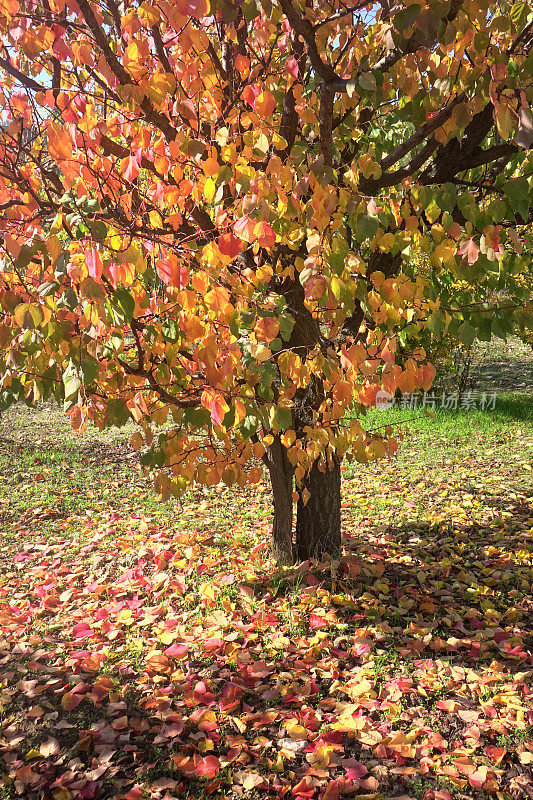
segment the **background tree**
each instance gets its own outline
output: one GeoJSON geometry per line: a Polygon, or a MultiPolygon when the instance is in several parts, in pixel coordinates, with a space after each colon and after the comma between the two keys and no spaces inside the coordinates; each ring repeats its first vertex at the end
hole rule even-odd
{"type": "Polygon", "coordinates": [[[533,17],[526,3],[470,1],[387,3],[194,0],[118,3],[114,0],[0,0],[3,131],[0,140],[0,216],[5,260],[1,280],[2,406],[54,395],[64,400],[73,427],[121,425],[132,417],[140,426],[131,444],[151,448],[143,457],[163,495],[178,494],[193,482],[243,484],[261,479],[254,457],[263,459],[271,476],[274,505],[273,553],[280,562],[340,552],[340,464],[343,457],[366,461],[395,452],[393,430],[364,430],[362,415],[381,391],[406,393],[430,388],[435,373],[422,346],[450,331],[465,342],[531,326],[529,246],[532,186],[533,17]],[[297,499],[296,539],[293,543],[293,491],[297,499]]]}

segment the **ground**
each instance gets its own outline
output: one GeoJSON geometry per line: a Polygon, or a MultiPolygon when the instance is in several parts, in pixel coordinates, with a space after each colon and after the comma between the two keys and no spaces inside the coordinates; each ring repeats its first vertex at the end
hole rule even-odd
{"type": "Polygon", "coordinates": [[[426,409],[397,407],[371,415],[368,424],[402,423],[405,436],[397,458],[373,465],[347,464],[343,474],[343,519],[345,550],[340,566],[312,565],[277,571],[269,556],[270,503],[267,489],[194,491],[180,503],[160,504],[127,445],[127,432],[74,434],[58,410],[14,408],[0,420],[0,798],[190,798],[277,797],[334,800],[340,795],[361,798],[533,798],[533,734],[532,549],[533,361],[531,349],[514,342],[488,354],[473,393],[455,409],[441,409],[441,394],[426,399],[426,409]]]}

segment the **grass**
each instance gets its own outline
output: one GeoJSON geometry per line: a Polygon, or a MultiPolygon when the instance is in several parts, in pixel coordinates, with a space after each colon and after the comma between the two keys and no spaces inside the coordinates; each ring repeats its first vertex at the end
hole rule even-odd
{"type": "Polygon", "coordinates": [[[528,384],[533,362],[531,351],[512,343],[513,362],[501,373],[502,349],[486,357],[479,391],[488,391],[496,373],[506,375],[493,408],[423,410],[397,407],[368,414],[365,426],[396,425],[404,435],[397,457],[375,464],[343,464],[343,557],[336,576],[321,565],[278,571],[269,557],[270,499],[268,488],[193,490],[179,502],[160,503],[127,444],[132,429],[74,434],[59,409],[15,407],[0,419],[0,763],[0,798],[62,796],[55,780],[74,798],[76,780],[87,797],[136,799],[138,790],[146,797],[240,797],[248,790],[261,800],[292,791],[310,772],[316,799],[333,780],[356,796],[428,798],[443,790],[458,798],[500,794],[503,800],[527,796],[533,741],[530,691],[533,662],[531,632],[533,557],[533,394],[528,384]],[[337,731],[338,722],[348,704],[364,721],[364,731],[337,731]],[[186,762],[213,757],[220,767],[212,778],[193,774],[186,762]],[[58,739],[60,753],[44,759],[38,752],[49,736],[58,739]],[[403,755],[393,747],[395,735],[415,736],[403,755]],[[65,694],[78,689],[84,699],[70,710],[64,708],[65,694]],[[469,769],[487,777],[482,790],[469,779],[469,769]],[[345,777],[353,762],[368,770],[358,778],[345,777]],[[255,789],[243,788],[245,775],[250,777],[255,789]],[[513,384],[513,363],[521,379],[513,384]],[[163,652],[176,644],[176,656],[163,652]]]}

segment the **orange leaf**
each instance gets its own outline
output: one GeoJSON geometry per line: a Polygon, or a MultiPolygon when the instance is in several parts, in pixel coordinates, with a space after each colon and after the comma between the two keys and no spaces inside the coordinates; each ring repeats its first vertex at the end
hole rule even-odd
{"type": "Polygon", "coordinates": [[[156,263],[156,271],[160,279],[167,285],[175,286],[181,290],[190,281],[190,274],[187,267],[179,264],[175,256],[170,255],[163,259],[159,259],[156,263]]]}
{"type": "Polygon", "coordinates": [[[121,162],[121,171],[127,181],[132,182],[138,175],[140,171],[140,167],[138,162],[135,156],[131,155],[127,158],[121,162]]]}
{"type": "Polygon", "coordinates": [[[475,789],[480,790],[483,786],[487,778],[488,769],[486,766],[482,765],[474,772],[468,776],[469,784],[475,789]]]}
{"type": "Polygon", "coordinates": [[[63,695],[61,702],[62,707],[64,711],[69,711],[73,709],[83,701],[83,695],[79,694],[75,694],[69,691],[63,695]]]}
{"type": "Polygon", "coordinates": [[[268,91],[262,91],[255,99],[255,110],[261,117],[266,118],[270,117],[276,108],[276,101],[274,95],[268,91]]]}
{"type": "Polygon", "coordinates": [[[207,389],[202,393],[201,400],[203,406],[210,411],[212,422],[216,425],[221,425],[225,415],[229,409],[229,407],[221,394],[211,389],[207,389]]]}
{"type": "Polygon", "coordinates": [[[225,311],[230,302],[230,294],[228,290],[221,286],[217,286],[206,294],[205,299],[206,306],[211,310],[217,313],[220,313],[225,311]]]}
{"type": "Polygon", "coordinates": [[[255,239],[254,230],[256,223],[247,215],[245,215],[237,220],[234,225],[234,231],[237,236],[247,242],[251,242],[255,239]]]}
{"type": "Polygon", "coordinates": [[[55,161],[66,160],[72,158],[73,148],[73,143],[64,125],[58,122],[50,122],[47,129],[48,139],[48,151],[55,161]]]}
{"type": "Polygon", "coordinates": [[[274,340],[277,336],[279,332],[279,324],[277,320],[272,317],[264,317],[257,322],[254,328],[255,334],[258,340],[263,341],[268,343],[274,340]]]}
{"type": "Polygon", "coordinates": [[[261,246],[266,248],[275,246],[276,236],[271,226],[267,222],[261,221],[254,226],[254,236],[261,246]]]}
{"type": "Polygon", "coordinates": [[[210,8],[209,0],[185,0],[183,12],[199,20],[209,15],[210,8]]]}

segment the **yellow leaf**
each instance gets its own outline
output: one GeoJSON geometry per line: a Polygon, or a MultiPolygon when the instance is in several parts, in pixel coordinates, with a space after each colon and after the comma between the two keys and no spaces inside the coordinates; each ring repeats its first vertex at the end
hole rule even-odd
{"type": "Polygon", "coordinates": [[[215,196],[216,190],[216,185],[214,181],[210,178],[205,181],[203,193],[204,191],[204,196],[207,202],[211,202],[215,196]]]}
{"type": "Polygon", "coordinates": [[[208,583],[203,583],[200,587],[199,591],[203,598],[209,601],[214,602],[216,596],[215,589],[212,584],[208,583]]]}
{"type": "Polygon", "coordinates": [[[145,23],[147,27],[151,27],[159,21],[160,17],[160,13],[158,8],[153,6],[146,2],[143,2],[139,9],[139,16],[144,23],[145,23]]]}
{"type": "Polygon", "coordinates": [[[290,737],[293,741],[303,741],[307,739],[307,732],[305,728],[295,720],[289,720],[285,723],[285,727],[290,737]]]}
{"type": "Polygon", "coordinates": [[[506,104],[500,103],[494,107],[494,114],[498,131],[503,140],[508,140],[510,137],[515,125],[515,118],[506,104]]]}
{"type": "Polygon", "coordinates": [[[372,690],[372,684],[368,680],[364,679],[363,680],[351,683],[343,687],[343,691],[352,699],[355,699],[360,696],[372,690]]]}

